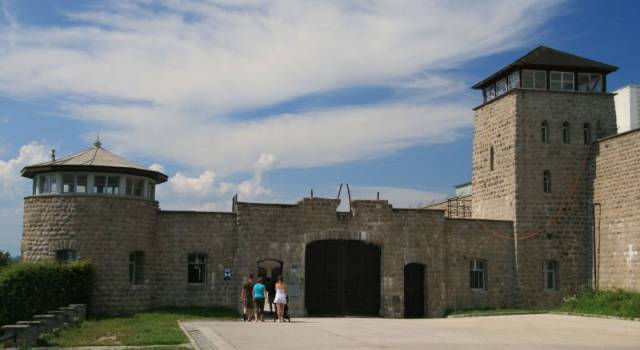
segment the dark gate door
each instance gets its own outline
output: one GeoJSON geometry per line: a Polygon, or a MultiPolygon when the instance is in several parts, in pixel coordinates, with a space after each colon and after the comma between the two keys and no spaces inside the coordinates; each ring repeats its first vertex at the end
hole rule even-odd
{"type": "Polygon", "coordinates": [[[309,315],[365,315],[378,316],[380,303],[380,247],[359,241],[343,240],[325,240],[307,244],[305,262],[305,304],[309,315]]]}
{"type": "Polygon", "coordinates": [[[404,302],[405,318],[419,318],[424,317],[425,313],[424,306],[425,302],[424,293],[424,277],[425,267],[421,264],[413,263],[404,266],[404,302]]]}

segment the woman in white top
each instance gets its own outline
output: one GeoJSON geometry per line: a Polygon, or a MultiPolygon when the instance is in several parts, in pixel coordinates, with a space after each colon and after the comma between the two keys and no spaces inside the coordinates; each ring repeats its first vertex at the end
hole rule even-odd
{"type": "Polygon", "coordinates": [[[283,322],[284,313],[287,302],[287,287],[282,276],[279,276],[275,285],[276,294],[274,300],[275,305],[276,303],[276,307],[278,322],[283,322]]]}

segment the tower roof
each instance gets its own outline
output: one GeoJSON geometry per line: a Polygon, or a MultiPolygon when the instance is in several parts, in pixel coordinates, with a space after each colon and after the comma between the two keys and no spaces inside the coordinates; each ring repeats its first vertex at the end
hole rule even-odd
{"type": "Polygon", "coordinates": [[[27,166],[20,171],[23,177],[32,178],[38,173],[54,171],[93,171],[122,173],[143,176],[154,179],[158,183],[165,182],[168,178],[166,174],[151,170],[145,167],[122,158],[103,148],[99,140],[95,142],[93,147],[78,153],[61,158],[42,163],[27,166]]]}
{"type": "Polygon", "coordinates": [[[539,46],[528,53],[497,72],[474,85],[472,89],[479,89],[486,85],[498,77],[503,76],[507,71],[522,67],[536,69],[562,69],[567,70],[608,74],[616,71],[618,67],[551,48],[543,46],[539,46]]]}

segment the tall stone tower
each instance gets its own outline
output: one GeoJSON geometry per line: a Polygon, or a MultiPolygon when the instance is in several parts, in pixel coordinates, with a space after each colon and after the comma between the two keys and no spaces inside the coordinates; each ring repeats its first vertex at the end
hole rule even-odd
{"type": "MultiPolygon", "coordinates": [[[[516,255],[517,291],[519,302],[528,305],[549,305],[559,302],[564,294],[590,285],[592,274],[592,189],[589,177],[590,162],[593,156],[593,141],[616,132],[616,122],[613,94],[607,92],[606,81],[607,74],[617,71],[616,67],[541,46],[472,87],[483,91],[483,103],[476,108],[473,153],[473,217],[479,218],[513,220],[516,255]]],[[[497,239],[510,239],[499,232],[489,232],[497,239]]]]}

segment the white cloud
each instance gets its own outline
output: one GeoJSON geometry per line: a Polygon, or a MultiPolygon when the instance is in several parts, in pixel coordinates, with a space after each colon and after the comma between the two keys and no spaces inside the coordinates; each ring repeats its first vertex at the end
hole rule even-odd
{"type": "Polygon", "coordinates": [[[36,142],[32,142],[21,147],[15,158],[4,160],[0,160],[0,249],[10,251],[12,255],[18,255],[21,240],[22,208],[23,207],[22,198],[31,193],[29,181],[20,175],[20,171],[24,166],[46,161],[48,157],[45,146],[36,142]]]}
{"type": "Polygon", "coordinates": [[[205,2],[160,0],[156,1],[110,2],[95,11],[67,13],[76,24],[65,27],[28,26],[0,27],[0,36],[11,33],[12,43],[0,42],[0,93],[9,96],[58,96],[65,113],[71,117],[102,124],[108,138],[123,151],[159,157],[196,169],[215,169],[219,176],[252,169],[254,160],[263,152],[278,155],[278,167],[307,167],[384,155],[416,144],[452,140],[459,128],[471,125],[469,106],[424,103],[435,96],[459,90],[461,84],[443,75],[442,70],[474,58],[527,44],[533,32],[545,21],[558,2],[496,0],[461,4],[441,1],[293,2],[289,1],[205,2]],[[371,84],[414,89],[422,102],[410,100],[383,105],[312,110],[294,114],[261,116],[251,121],[233,120],[229,112],[273,105],[306,94],[371,84]],[[71,101],[68,96],[83,97],[71,101]]]}
{"type": "Polygon", "coordinates": [[[175,193],[180,194],[198,195],[199,196],[210,194],[214,190],[213,186],[216,174],[212,171],[207,171],[196,177],[188,177],[178,171],[173,177],[169,178],[168,182],[171,188],[175,193]]]}
{"type": "Polygon", "coordinates": [[[163,165],[156,163],[149,165],[148,169],[159,172],[164,173],[165,170],[163,165]]]}
{"type": "Polygon", "coordinates": [[[203,172],[197,176],[189,177],[180,172],[169,178],[168,183],[164,185],[160,185],[157,190],[159,201],[164,209],[197,210],[204,211],[219,210],[229,210],[232,196],[237,193],[242,200],[249,201],[257,201],[267,199],[266,196],[273,192],[263,183],[263,173],[271,168],[277,162],[277,158],[273,155],[262,153],[254,164],[255,171],[250,179],[238,183],[226,182],[216,182],[216,172],[208,170],[203,172]]]}
{"type": "Polygon", "coordinates": [[[7,117],[0,117],[0,123],[5,124],[9,122],[9,118],[7,117]]]}
{"type": "Polygon", "coordinates": [[[24,178],[21,177],[20,170],[25,166],[46,161],[48,159],[45,146],[35,142],[33,142],[21,147],[16,158],[10,159],[6,161],[0,160],[0,192],[5,196],[21,194],[23,189],[20,185],[25,183],[24,178]]]}

